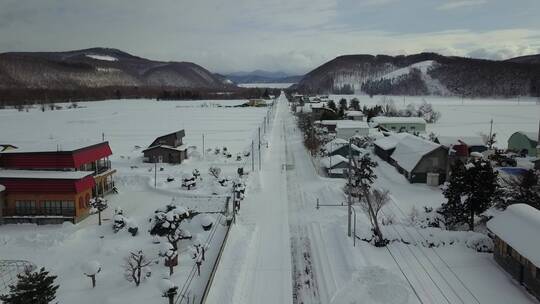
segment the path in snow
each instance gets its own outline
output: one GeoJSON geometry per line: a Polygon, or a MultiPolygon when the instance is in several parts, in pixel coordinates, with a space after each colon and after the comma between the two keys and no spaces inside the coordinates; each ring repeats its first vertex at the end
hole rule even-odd
{"type": "Polygon", "coordinates": [[[242,205],[236,226],[232,232],[232,236],[225,249],[224,257],[216,274],[214,289],[209,296],[209,303],[292,303],[292,283],[289,227],[288,212],[287,187],[284,167],[285,159],[283,124],[284,117],[287,113],[287,101],[283,94],[277,101],[276,116],[269,140],[270,146],[263,157],[262,170],[250,177],[247,196],[242,205]],[[246,238],[242,244],[234,232],[242,231],[241,237],[246,238]],[[240,251],[234,246],[244,246],[240,251]],[[238,258],[242,259],[242,263],[238,263],[238,258]],[[229,284],[226,280],[235,281],[229,284]]]}

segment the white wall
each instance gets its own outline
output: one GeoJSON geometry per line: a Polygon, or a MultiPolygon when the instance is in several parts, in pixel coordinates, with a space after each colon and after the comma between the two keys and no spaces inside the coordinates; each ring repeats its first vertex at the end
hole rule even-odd
{"type": "Polygon", "coordinates": [[[339,138],[346,140],[355,135],[363,136],[367,136],[369,133],[369,129],[367,128],[336,128],[336,137],[339,138]]]}

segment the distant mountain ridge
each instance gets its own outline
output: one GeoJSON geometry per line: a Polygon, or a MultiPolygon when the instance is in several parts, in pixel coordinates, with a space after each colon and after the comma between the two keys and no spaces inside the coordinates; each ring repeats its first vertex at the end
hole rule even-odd
{"type": "Polygon", "coordinates": [[[382,94],[411,95],[438,95],[461,96],[540,96],[540,65],[535,63],[540,55],[520,57],[504,61],[496,61],[450,56],[444,56],[434,53],[421,53],[407,56],[367,55],[350,55],[340,56],[318,67],[305,75],[295,88],[301,91],[324,93],[366,93],[371,95],[382,94]]]}
{"type": "Polygon", "coordinates": [[[262,70],[257,70],[250,72],[241,72],[231,73],[225,76],[232,81],[237,84],[244,83],[297,83],[304,76],[298,75],[290,75],[284,72],[279,71],[275,72],[271,72],[262,70]]]}
{"type": "Polygon", "coordinates": [[[72,90],[87,88],[120,87],[139,88],[152,87],[216,89],[233,87],[233,85],[198,65],[190,62],[170,62],[156,61],[132,55],[116,49],[106,48],[91,48],[87,49],[62,52],[10,52],[0,54],[0,89],[39,89],[72,90]]]}

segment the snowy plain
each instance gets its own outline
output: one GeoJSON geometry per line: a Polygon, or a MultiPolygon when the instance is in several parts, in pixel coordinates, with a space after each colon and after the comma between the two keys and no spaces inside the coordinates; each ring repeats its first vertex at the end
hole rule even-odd
{"type": "Polygon", "coordinates": [[[240,87],[249,88],[271,88],[284,89],[289,87],[293,85],[295,83],[242,83],[237,85],[240,87]]]}

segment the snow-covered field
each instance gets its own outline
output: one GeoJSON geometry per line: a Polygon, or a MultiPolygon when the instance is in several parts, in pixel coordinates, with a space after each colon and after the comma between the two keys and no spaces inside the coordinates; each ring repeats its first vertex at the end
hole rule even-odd
{"type": "MultiPolygon", "coordinates": [[[[506,148],[508,139],[513,132],[521,131],[537,132],[540,114],[540,104],[537,98],[489,99],[480,98],[472,99],[453,97],[425,96],[427,97],[405,96],[390,96],[398,109],[405,108],[407,104],[412,103],[419,105],[424,101],[432,103],[433,107],[443,115],[436,124],[428,124],[426,132],[433,132],[438,135],[449,136],[474,136],[480,133],[489,134],[490,120],[493,119],[493,130],[497,135],[497,147],[506,148]]],[[[337,103],[342,98],[350,99],[355,97],[359,99],[361,108],[363,105],[374,106],[382,100],[381,96],[370,97],[366,95],[330,95],[330,99],[337,103]]]]}
{"type": "Polygon", "coordinates": [[[295,83],[241,83],[243,84],[238,84],[239,87],[250,88],[273,88],[284,89],[289,87],[295,83]]]}
{"type": "MultiPolygon", "coordinates": [[[[223,175],[235,176],[237,167],[245,166],[247,172],[251,169],[251,159],[243,157],[240,161],[236,159],[237,154],[242,155],[256,138],[260,127],[267,112],[266,108],[239,108],[227,107],[244,103],[244,100],[222,101],[171,101],[135,100],[111,100],[109,101],[80,103],[78,108],[57,110],[41,112],[37,107],[24,112],[8,109],[0,111],[0,141],[21,147],[28,146],[62,147],[68,143],[80,142],[90,144],[100,141],[103,135],[113,149],[112,167],[117,169],[115,180],[119,193],[108,196],[109,208],[103,214],[104,226],[97,226],[97,215],[93,215],[76,225],[68,224],[54,226],[16,225],[0,226],[0,258],[5,259],[22,259],[30,261],[39,267],[43,266],[59,277],[56,282],[60,284],[58,299],[60,303],[102,303],[106,304],[135,303],[158,303],[165,302],[158,285],[161,279],[168,271],[158,253],[162,245],[153,243],[153,238],[148,234],[149,224],[148,220],[157,209],[171,203],[200,211],[221,211],[225,204],[225,197],[209,195],[218,187],[220,193],[229,193],[230,187],[220,187],[208,173],[209,165],[222,168],[223,175]],[[181,165],[160,164],[154,189],[154,165],[142,163],[142,152],[156,137],[185,128],[184,143],[192,147],[191,158],[181,165]],[[152,276],[138,287],[124,279],[123,269],[124,257],[137,250],[143,250],[149,258],[155,261],[151,266],[152,276]],[[139,234],[133,238],[125,229],[115,234],[112,230],[113,209],[121,207],[125,215],[139,226],[139,234]],[[103,265],[102,270],[97,276],[97,287],[92,290],[89,278],[84,276],[82,266],[89,260],[97,260],[103,265]],[[180,189],[181,177],[196,168],[200,170],[202,179],[195,190],[189,191],[180,189]],[[205,148],[227,147],[233,158],[227,158],[221,154],[208,153],[202,158],[202,139],[204,133],[205,148]],[[173,182],[166,182],[167,177],[175,177],[173,182]]],[[[182,240],[179,246],[180,258],[171,281],[181,288],[193,267],[192,246],[195,242],[210,243],[209,255],[215,254],[221,244],[216,241],[224,232],[224,218],[218,214],[212,214],[217,229],[215,238],[210,239],[212,231],[202,231],[200,215],[185,223],[185,228],[193,234],[193,240],[182,240]]],[[[203,265],[203,274],[200,280],[196,275],[191,288],[202,290],[212,266],[209,262],[203,265]]],[[[262,129],[262,142],[265,137],[262,129]]]]}

